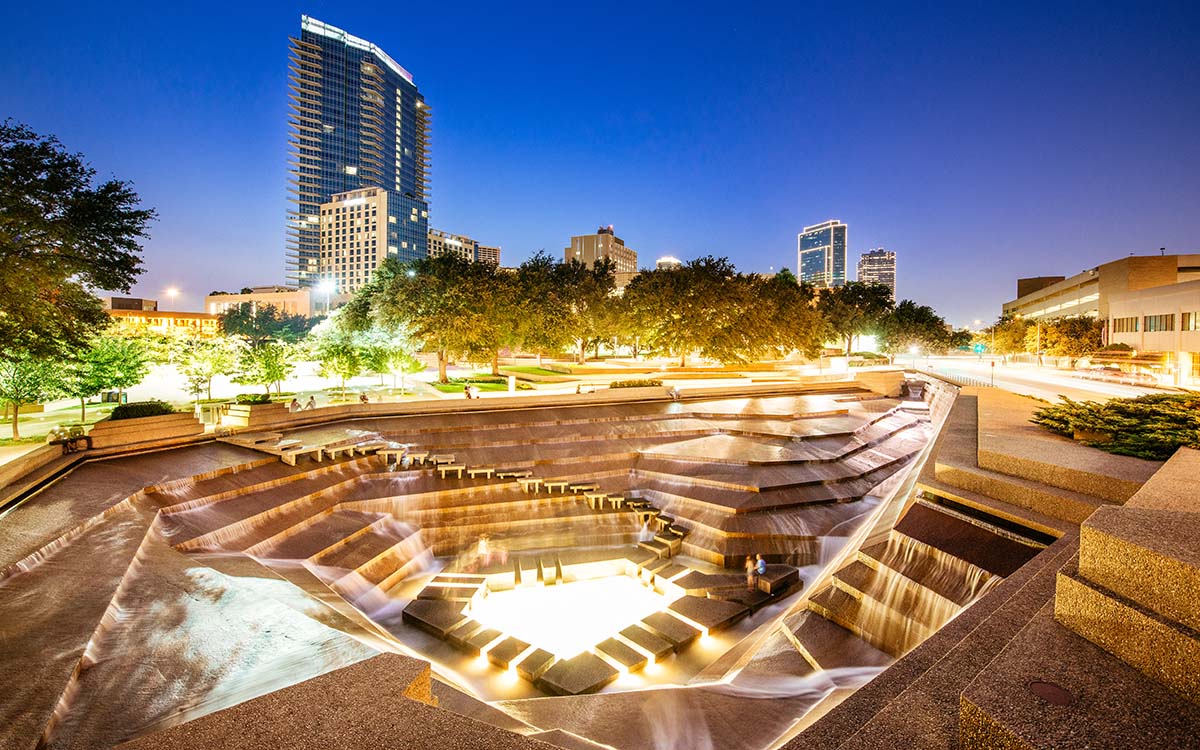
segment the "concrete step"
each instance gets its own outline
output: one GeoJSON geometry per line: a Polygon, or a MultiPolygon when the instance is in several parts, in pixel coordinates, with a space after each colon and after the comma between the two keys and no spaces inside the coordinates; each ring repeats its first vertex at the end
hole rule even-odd
{"type": "Polygon", "coordinates": [[[1081,526],[1079,576],[1169,620],[1200,632],[1200,525],[1200,514],[1137,507],[1101,508],[1081,526]]]}
{"type": "Polygon", "coordinates": [[[933,630],[938,629],[961,610],[960,605],[885,569],[881,571],[869,567],[861,561],[855,560],[836,572],[833,577],[833,585],[860,599],[870,599],[878,606],[892,610],[895,617],[910,619],[933,630]]]}
{"type": "Polygon", "coordinates": [[[380,518],[380,514],[332,509],[312,517],[246,550],[248,554],[262,558],[304,560],[318,554],[332,545],[363,532],[380,518]]]}
{"type": "Polygon", "coordinates": [[[1077,556],[1058,572],[1054,609],[1054,616],[1057,621],[1154,680],[1166,685],[1190,700],[1200,702],[1200,633],[1189,627],[1165,618],[1156,612],[1082,577],[1079,572],[1077,556]]]}
{"type": "Polygon", "coordinates": [[[894,531],[886,541],[859,550],[857,559],[868,567],[880,572],[902,577],[944,599],[960,606],[965,605],[975,597],[993,577],[985,571],[962,561],[938,554],[929,546],[894,531]]]}
{"type": "Polygon", "coordinates": [[[918,488],[958,503],[998,517],[1040,533],[1058,538],[1074,528],[1074,524],[1060,519],[958,487],[954,487],[931,476],[922,476],[918,483],[918,488]]]}
{"type": "Polygon", "coordinates": [[[813,611],[802,613],[797,623],[790,631],[790,640],[807,662],[815,669],[831,669],[868,666],[888,666],[895,660],[891,656],[875,648],[849,630],[838,625],[813,611]]]}
{"type": "Polygon", "coordinates": [[[1007,503],[1075,524],[1080,523],[1106,502],[1098,498],[981,468],[939,463],[935,465],[935,478],[951,486],[997,499],[1007,503]]]}
{"type": "Polygon", "coordinates": [[[831,586],[809,599],[809,608],[837,624],[849,630],[875,647],[895,657],[900,657],[930,636],[934,631],[909,619],[897,616],[893,611],[856,598],[842,589],[831,586]]]}

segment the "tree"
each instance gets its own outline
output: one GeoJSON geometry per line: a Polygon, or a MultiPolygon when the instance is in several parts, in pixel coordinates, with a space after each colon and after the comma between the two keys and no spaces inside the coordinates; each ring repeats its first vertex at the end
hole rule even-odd
{"type": "Polygon", "coordinates": [[[785,268],[771,277],[755,277],[752,295],[754,303],[748,312],[750,316],[743,323],[762,332],[765,344],[777,358],[784,358],[795,350],[810,358],[818,357],[825,341],[832,335],[830,327],[814,306],[815,290],[810,284],[801,284],[789,270],[785,268]]]}
{"type": "Polygon", "coordinates": [[[1027,351],[1026,346],[1026,334],[1030,324],[1023,318],[1017,317],[1003,317],[987,329],[994,342],[994,352],[1003,356],[1007,359],[1008,355],[1027,351]]]}
{"type": "Polygon", "coordinates": [[[927,352],[944,349],[950,342],[951,333],[946,329],[945,322],[931,307],[917,304],[910,300],[903,300],[891,311],[880,320],[877,331],[882,350],[894,360],[895,355],[909,350],[914,347],[919,347],[927,352]]]}
{"type": "Polygon", "coordinates": [[[282,381],[288,378],[294,370],[294,347],[289,344],[268,341],[257,346],[247,346],[239,352],[237,370],[232,381],[240,384],[263,385],[268,396],[273,385],[279,394],[282,390],[282,381]]]}
{"type": "Polygon", "coordinates": [[[248,302],[244,302],[221,313],[220,324],[224,334],[243,337],[252,347],[257,347],[269,341],[274,341],[294,343],[302,338],[311,328],[315,322],[302,315],[291,315],[284,313],[273,305],[258,305],[248,302]]]}
{"type": "Polygon", "coordinates": [[[1056,319],[1042,324],[1042,350],[1053,356],[1069,357],[1073,368],[1076,360],[1100,349],[1103,345],[1104,322],[1096,318],[1085,316],[1073,316],[1056,319]]]}
{"type": "Polygon", "coordinates": [[[884,317],[893,307],[892,292],[886,285],[874,283],[848,282],[844,286],[821,289],[817,301],[817,308],[825,318],[834,333],[844,341],[846,354],[851,353],[853,337],[874,331],[884,317]]]}
{"type": "Polygon", "coordinates": [[[504,340],[505,316],[499,312],[505,303],[505,293],[499,287],[498,271],[489,264],[469,262],[455,255],[446,254],[404,263],[389,258],[382,263],[372,278],[340,312],[338,324],[347,330],[364,331],[375,325],[390,329],[403,328],[426,349],[437,352],[439,381],[448,383],[447,364],[452,357],[474,354],[487,356],[496,362],[496,354],[504,340]]]}
{"type": "MultiPolygon", "coordinates": [[[[236,371],[239,351],[242,346],[238,340],[222,336],[207,339],[189,340],[182,343],[176,352],[175,358],[181,372],[193,386],[197,383],[203,384],[208,400],[212,400],[211,387],[213,378],[219,375],[231,375],[236,371]]],[[[200,392],[197,387],[192,393],[200,392]]]]}
{"type": "Polygon", "coordinates": [[[360,374],[363,370],[363,351],[354,334],[332,324],[318,327],[314,343],[314,352],[321,369],[321,374],[326,377],[333,376],[339,378],[339,389],[344,400],[346,393],[346,381],[360,374]]]}
{"type": "MultiPolygon", "coordinates": [[[[384,375],[392,374],[394,388],[396,375],[403,376],[424,370],[424,365],[412,353],[412,343],[401,329],[386,330],[376,326],[364,332],[357,332],[355,336],[360,345],[363,369],[367,372],[378,374],[382,386],[384,375]]],[[[405,387],[403,381],[400,387],[405,387]]]]}
{"type": "Polygon", "coordinates": [[[142,270],[140,243],[155,212],[139,208],[139,198],[128,183],[113,178],[95,185],[95,171],[80,155],[68,153],[56,138],[37,134],[25,126],[6,121],[0,124],[0,343],[0,360],[27,369],[42,358],[64,358],[85,347],[92,337],[109,324],[109,317],[91,291],[97,289],[128,291],[142,270]]]}
{"type": "Polygon", "coordinates": [[[557,301],[565,314],[562,320],[563,330],[575,345],[578,364],[586,362],[586,348],[594,339],[607,336],[611,332],[609,311],[614,304],[613,295],[615,288],[615,261],[605,257],[597,260],[591,267],[574,258],[555,267],[555,281],[561,291],[557,301]]]}
{"type": "Polygon", "coordinates": [[[137,338],[100,337],[93,340],[79,358],[69,364],[63,374],[61,388],[63,394],[80,399],[80,422],[86,422],[86,400],[105,389],[115,388],[118,392],[118,404],[123,391],[142,382],[149,370],[150,354],[144,343],[137,338]]]}
{"type": "Polygon", "coordinates": [[[12,439],[19,439],[19,411],[22,405],[46,401],[61,394],[61,369],[58,363],[46,357],[39,358],[19,356],[0,358],[0,403],[4,403],[6,412],[11,408],[12,416],[12,439]]]}
{"type": "Polygon", "coordinates": [[[572,343],[568,322],[571,311],[565,298],[557,262],[542,250],[518,266],[516,280],[520,314],[516,318],[516,337],[522,349],[536,353],[541,367],[543,355],[560,352],[572,343]]]}

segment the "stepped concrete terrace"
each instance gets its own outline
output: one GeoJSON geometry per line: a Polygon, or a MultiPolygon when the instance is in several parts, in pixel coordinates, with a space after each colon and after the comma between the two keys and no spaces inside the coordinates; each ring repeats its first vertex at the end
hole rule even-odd
{"type": "MultiPolygon", "coordinates": [[[[887,604],[896,589],[902,616],[935,631],[947,607],[962,607],[991,580],[967,567],[937,545],[966,537],[946,523],[917,523],[927,506],[905,501],[953,395],[948,389],[928,389],[929,404],[905,403],[840,383],[775,395],[563,405],[356,418],[278,431],[277,439],[319,449],[287,462],[256,448],[214,443],[84,463],[27,499],[0,524],[8,568],[0,579],[4,687],[19,700],[5,704],[5,747],[91,747],[162,738],[162,747],[207,747],[226,727],[258,720],[276,746],[305,747],[307,731],[288,741],[286,727],[266,714],[302,711],[313,695],[399,669],[405,698],[376,736],[397,739],[412,720],[474,730],[475,746],[536,746],[534,738],[567,746],[651,747],[665,736],[711,736],[732,746],[763,747],[796,730],[798,717],[828,712],[827,697],[851,694],[908,646],[884,650],[824,616],[798,588],[829,563],[828,587],[857,601],[887,604]],[[617,563],[632,586],[665,602],[573,654],[553,654],[522,632],[508,633],[473,618],[483,601],[525,591],[559,593],[610,576],[600,569],[617,563]],[[460,476],[373,453],[381,446],[403,446],[464,468],[460,476]],[[748,553],[766,556],[769,572],[748,589],[740,563],[748,553]],[[835,566],[835,554],[863,525],[881,528],[872,545],[856,544],[835,566]],[[419,707],[440,692],[460,715],[419,707]],[[741,717],[724,729],[707,719],[720,714],[741,717]],[[524,486],[511,475],[515,470],[543,483],[524,486]],[[490,703],[471,696],[489,692],[509,699],[490,703]],[[974,577],[965,594],[955,577],[974,577]],[[815,623],[803,630],[789,613],[815,623]],[[903,514],[908,531],[891,528],[903,514]]],[[[323,713],[332,733],[340,722],[323,713]]]]}

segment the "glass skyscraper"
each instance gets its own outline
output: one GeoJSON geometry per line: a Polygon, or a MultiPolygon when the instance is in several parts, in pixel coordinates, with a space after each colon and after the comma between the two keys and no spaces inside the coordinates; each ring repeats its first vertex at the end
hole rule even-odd
{"type": "Polygon", "coordinates": [[[835,220],[830,220],[817,225],[805,227],[797,239],[799,277],[802,282],[808,282],[819,288],[843,286],[846,282],[847,225],[835,220]]]}
{"type": "Polygon", "coordinates": [[[386,236],[377,238],[390,256],[408,260],[426,257],[428,224],[428,146],[429,110],[409,73],[376,45],[307,16],[302,16],[300,36],[291,38],[289,83],[291,103],[289,117],[290,166],[287,253],[288,280],[305,287],[319,282],[321,239],[320,207],[334,195],[366,187],[383,188],[387,194],[386,236]]]}

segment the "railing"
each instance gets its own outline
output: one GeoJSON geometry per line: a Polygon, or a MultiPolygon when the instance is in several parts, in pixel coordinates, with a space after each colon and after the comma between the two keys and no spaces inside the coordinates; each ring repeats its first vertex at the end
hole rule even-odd
{"type": "Polygon", "coordinates": [[[920,367],[912,367],[907,368],[917,373],[944,381],[960,387],[970,387],[985,388],[994,387],[993,383],[986,380],[963,375],[940,372],[920,367]]]}

